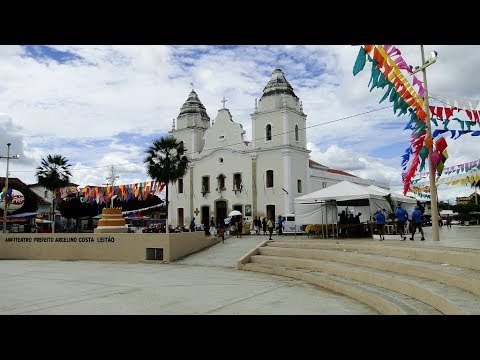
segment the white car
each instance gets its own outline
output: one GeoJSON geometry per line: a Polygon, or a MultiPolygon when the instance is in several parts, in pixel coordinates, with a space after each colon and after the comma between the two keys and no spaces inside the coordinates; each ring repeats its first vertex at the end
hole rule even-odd
{"type": "MultiPolygon", "coordinates": [[[[295,214],[287,214],[283,216],[283,233],[304,233],[304,229],[303,231],[302,228],[305,229],[305,226],[302,226],[302,224],[296,224],[295,221],[295,214]],[[296,227],[296,232],[295,230],[296,227]]],[[[278,219],[276,223],[277,225],[278,223],[278,219]]]]}

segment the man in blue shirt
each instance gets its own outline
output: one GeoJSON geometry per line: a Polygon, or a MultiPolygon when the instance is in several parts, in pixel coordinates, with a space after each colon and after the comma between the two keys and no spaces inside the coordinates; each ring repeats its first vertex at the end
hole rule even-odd
{"type": "Polygon", "coordinates": [[[374,218],[377,226],[377,230],[380,237],[380,241],[385,240],[384,235],[385,216],[380,208],[374,215],[374,218]]]}
{"type": "Polygon", "coordinates": [[[408,214],[406,210],[401,207],[401,203],[397,205],[397,209],[395,212],[395,217],[398,219],[397,224],[397,229],[400,235],[402,241],[406,240],[405,232],[404,231],[405,225],[408,219],[408,214]]]}
{"type": "Polygon", "coordinates": [[[410,240],[414,242],[414,235],[417,228],[418,228],[422,236],[421,241],[425,241],[424,234],[422,227],[422,213],[419,207],[420,206],[415,206],[415,210],[412,213],[412,234],[410,240]]]}

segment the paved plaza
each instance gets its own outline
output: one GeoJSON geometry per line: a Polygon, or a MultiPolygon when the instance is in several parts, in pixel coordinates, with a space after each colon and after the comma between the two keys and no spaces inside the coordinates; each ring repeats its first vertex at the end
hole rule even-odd
{"type": "MultiPolygon", "coordinates": [[[[200,252],[171,263],[146,262],[20,260],[0,260],[0,314],[182,314],[186,315],[209,314],[246,314],[257,315],[280,314],[356,314],[378,314],[373,309],[353,299],[293,279],[260,273],[236,270],[237,259],[269,238],[265,236],[245,236],[241,238],[232,237],[200,252]]],[[[454,226],[440,229],[441,242],[431,242],[431,228],[425,228],[426,241],[421,243],[416,235],[415,245],[435,245],[480,248],[480,227],[454,226]]],[[[387,236],[386,244],[399,240],[396,236],[387,236]]],[[[356,241],[352,238],[341,242],[356,241]]],[[[407,240],[405,246],[413,243],[407,240]]],[[[296,237],[300,242],[302,237],[296,237]]]]}

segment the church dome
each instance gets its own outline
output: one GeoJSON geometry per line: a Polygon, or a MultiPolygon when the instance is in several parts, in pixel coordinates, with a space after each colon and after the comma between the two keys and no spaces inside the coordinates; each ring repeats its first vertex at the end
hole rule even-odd
{"type": "Polygon", "coordinates": [[[298,99],[294,92],[292,87],[285,77],[284,72],[280,69],[275,69],[271,76],[271,78],[265,87],[263,91],[262,98],[267,96],[276,95],[286,94],[290,95],[295,98],[298,99]]]}
{"type": "Polygon", "coordinates": [[[179,116],[186,114],[200,114],[202,119],[206,119],[210,120],[210,119],[207,114],[204,105],[203,105],[198,97],[197,93],[193,90],[189,94],[188,98],[182,106],[180,110],[180,112],[179,116]]]}

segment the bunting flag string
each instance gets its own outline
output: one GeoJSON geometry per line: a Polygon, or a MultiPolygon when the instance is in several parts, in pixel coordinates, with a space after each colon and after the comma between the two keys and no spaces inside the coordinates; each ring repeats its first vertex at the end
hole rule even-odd
{"type": "Polygon", "coordinates": [[[467,109],[472,111],[477,110],[480,103],[480,99],[474,99],[462,97],[461,98],[453,97],[447,97],[431,93],[430,92],[429,97],[452,108],[459,108],[467,110],[467,109]]]}
{"type": "MultiPolygon", "coordinates": [[[[450,120],[450,117],[457,116],[463,112],[473,124],[480,124],[480,110],[474,110],[464,109],[455,107],[431,106],[429,106],[431,114],[431,116],[438,120],[444,121],[445,120],[450,120]]],[[[466,121],[468,120],[463,120],[466,121]]]]}
{"type": "MultiPolygon", "coordinates": [[[[459,164],[444,168],[444,172],[442,172],[446,175],[450,175],[453,174],[455,175],[461,173],[465,173],[473,171],[480,169],[480,159],[476,159],[478,160],[471,161],[464,163],[459,164]]],[[[429,174],[427,173],[429,172],[418,173],[416,180],[412,180],[412,183],[418,182],[426,178],[428,179],[429,174]]]]}
{"type": "Polygon", "coordinates": [[[418,86],[418,95],[423,99],[425,90],[424,89],[423,82],[418,79],[412,72],[412,67],[408,65],[401,55],[401,51],[396,47],[392,45],[383,45],[384,49],[386,50],[388,55],[395,61],[399,69],[406,70],[412,77],[413,81],[412,82],[413,86],[418,86]]]}
{"type": "Polygon", "coordinates": [[[140,209],[132,210],[128,211],[124,211],[123,210],[122,215],[127,215],[133,213],[138,213],[155,208],[162,206],[162,204],[157,204],[152,206],[140,209]]]}
{"type": "Polygon", "coordinates": [[[448,185],[452,186],[459,185],[470,185],[474,183],[478,183],[480,180],[480,172],[478,169],[475,171],[473,171],[467,174],[462,174],[453,176],[449,178],[442,179],[439,183],[440,184],[448,185]]]}
{"type": "MultiPolygon", "coordinates": [[[[476,182],[480,181],[480,166],[466,173],[453,173],[445,177],[440,178],[436,180],[436,184],[439,185],[445,184],[446,185],[467,185],[476,182]]],[[[428,183],[428,177],[421,177],[412,182],[412,188],[417,187],[421,187],[423,183],[428,183]]]]}
{"type": "Polygon", "coordinates": [[[472,137],[473,136],[480,136],[480,130],[475,131],[471,130],[451,130],[445,129],[447,130],[440,130],[438,129],[433,131],[432,136],[434,138],[439,137],[437,136],[446,134],[449,135],[451,139],[457,139],[461,136],[470,133],[472,137]]]}
{"type": "Polygon", "coordinates": [[[410,190],[411,192],[416,193],[430,193],[430,187],[428,186],[412,186],[410,190]]]}
{"type": "Polygon", "coordinates": [[[446,137],[455,140],[466,134],[473,136],[480,136],[480,130],[471,130],[472,126],[480,125],[480,110],[476,109],[480,105],[480,100],[463,98],[459,99],[428,96],[431,98],[445,104],[447,106],[429,106],[431,117],[431,122],[438,127],[438,121],[442,121],[444,128],[435,130],[430,138],[426,136],[426,127],[427,113],[423,110],[425,90],[421,81],[413,74],[412,67],[407,64],[398,48],[392,45],[362,45],[359,50],[353,69],[354,76],[363,70],[368,60],[372,64],[370,80],[368,84],[371,92],[375,87],[388,89],[380,100],[380,103],[388,98],[393,105],[393,112],[399,115],[410,113],[410,119],[403,130],[412,130],[409,147],[405,150],[401,164],[403,170],[402,176],[404,195],[410,190],[411,185],[424,179],[420,176],[414,180],[418,166],[420,172],[424,171],[427,160],[430,152],[431,164],[439,179],[444,171],[453,171],[451,167],[445,168],[445,163],[448,157],[446,137]],[[448,126],[450,121],[458,121],[462,130],[449,130],[448,126]],[[412,86],[400,70],[406,70],[412,77],[412,86]],[[458,117],[463,112],[469,120],[464,120],[458,117]]]}
{"type": "Polygon", "coordinates": [[[99,204],[108,203],[115,194],[118,200],[125,202],[132,200],[145,200],[157,193],[162,192],[166,184],[151,180],[150,181],[138,183],[113,186],[109,185],[105,186],[87,186],[83,188],[67,187],[59,189],[56,193],[56,201],[67,200],[75,197],[80,198],[81,202],[93,204],[95,202],[99,204]]]}
{"type": "MultiPolygon", "coordinates": [[[[410,187],[410,181],[415,174],[419,165],[423,169],[425,162],[424,154],[428,154],[428,149],[424,145],[426,135],[425,124],[427,119],[427,115],[423,108],[424,102],[420,95],[415,90],[399,69],[412,70],[400,56],[402,52],[392,45],[380,46],[382,45],[365,45],[359,49],[353,70],[354,77],[365,67],[367,60],[372,63],[371,76],[368,85],[371,91],[376,87],[384,89],[387,85],[387,91],[381,99],[380,103],[388,97],[389,101],[393,103],[393,111],[399,115],[410,113],[410,120],[406,127],[412,129],[412,133],[409,147],[404,154],[402,164],[403,169],[402,178],[404,185],[404,194],[407,193],[410,187]],[[392,56],[396,56],[396,60],[392,60],[392,56]],[[422,162],[420,165],[420,156],[422,156],[422,162]]],[[[437,163],[437,169],[443,169],[443,161],[442,164],[437,163]]],[[[415,78],[415,84],[419,86],[420,81],[415,78]]],[[[433,146],[433,142],[429,145],[433,146]]]]}

